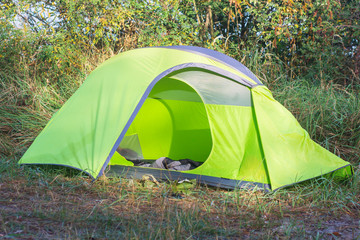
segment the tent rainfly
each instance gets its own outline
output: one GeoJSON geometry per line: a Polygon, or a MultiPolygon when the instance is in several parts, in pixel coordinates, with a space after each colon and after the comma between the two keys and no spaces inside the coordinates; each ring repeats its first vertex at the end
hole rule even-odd
{"type": "Polygon", "coordinates": [[[272,190],[330,173],[340,177],[352,176],[353,172],[351,165],[314,142],[289,111],[274,99],[268,88],[263,85],[251,71],[233,58],[212,50],[189,46],[171,46],[142,48],[124,52],[106,61],[93,71],[82,85],[51,119],[20,160],[19,164],[51,164],[71,167],[86,172],[95,179],[104,174],[139,178],[144,174],[151,174],[162,179],[197,179],[200,183],[227,188],[241,187],[250,185],[272,190]],[[187,158],[203,164],[193,170],[179,171],[167,170],[135,166],[116,151],[120,147],[137,153],[143,159],[157,159],[161,157],[168,157],[175,160],[187,158]]]}

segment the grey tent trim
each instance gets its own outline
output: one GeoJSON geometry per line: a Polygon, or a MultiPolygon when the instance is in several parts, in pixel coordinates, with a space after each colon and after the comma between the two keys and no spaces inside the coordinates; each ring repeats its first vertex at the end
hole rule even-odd
{"type": "Polygon", "coordinates": [[[109,170],[106,174],[106,176],[111,177],[123,177],[128,178],[141,179],[145,175],[151,175],[157,179],[174,181],[178,180],[191,179],[195,179],[198,183],[210,186],[222,188],[227,189],[253,188],[258,187],[263,189],[266,191],[270,191],[271,187],[269,184],[253,182],[223,178],[195,174],[185,173],[180,171],[176,171],[164,169],[159,169],[144,167],[128,166],[116,165],[112,165],[109,170]]]}
{"type": "Polygon", "coordinates": [[[177,46],[162,46],[161,48],[175,49],[193,53],[207,57],[220,62],[246,75],[258,84],[263,85],[255,75],[248,68],[238,61],[220,52],[215,51],[210,49],[193,46],[179,45],[177,46]]]}

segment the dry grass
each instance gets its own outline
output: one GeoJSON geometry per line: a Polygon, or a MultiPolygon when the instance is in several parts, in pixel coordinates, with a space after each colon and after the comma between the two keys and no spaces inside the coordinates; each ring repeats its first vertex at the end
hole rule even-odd
{"type": "Polygon", "coordinates": [[[305,183],[291,188],[268,194],[258,190],[241,190],[229,191],[190,184],[186,185],[185,190],[175,183],[162,183],[158,185],[150,181],[142,181],[122,179],[110,179],[105,177],[98,181],[93,182],[87,177],[72,171],[67,172],[61,169],[28,167],[22,168],[14,164],[12,160],[3,160],[1,173],[0,196],[0,237],[6,239],[50,239],[54,238],[69,239],[238,239],[265,239],[269,238],[292,239],[312,238],[317,239],[339,238],[344,239],[356,239],[360,237],[360,191],[358,187],[360,175],[358,168],[354,178],[348,182],[340,183],[325,179],[305,183]]]}
{"type": "Polygon", "coordinates": [[[65,83],[55,91],[51,86],[34,81],[32,91],[27,84],[19,88],[22,79],[10,81],[9,77],[0,79],[3,84],[0,96],[0,238],[9,239],[274,239],[360,239],[360,172],[359,168],[360,152],[360,129],[358,123],[359,118],[357,91],[347,92],[306,86],[305,82],[301,83],[283,81],[280,87],[273,85],[274,95],[295,114],[301,123],[320,144],[334,152],[338,153],[355,166],[356,175],[347,182],[338,182],[327,179],[317,179],[269,194],[256,190],[244,190],[228,191],[193,185],[185,186],[185,190],[173,183],[160,183],[160,185],[147,181],[103,178],[99,181],[92,182],[89,178],[67,168],[37,167],[19,167],[16,163],[47,122],[51,115],[71,94],[82,80],[78,79],[76,83],[65,83]]]}
{"type": "MultiPolygon", "coordinates": [[[[92,70],[108,58],[118,53],[105,49],[85,49],[63,37],[62,33],[48,34],[3,28],[3,39],[0,43],[3,50],[0,67],[0,239],[305,239],[360,239],[360,121],[359,78],[356,74],[349,76],[346,62],[337,61],[340,65],[323,65],[325,73],[333,73],[335,68],[340,66],[339,77],[343,71],[343,80],[334,81],[334,75],[318,76],[318,66],[306,66],[307,75],[297,76],[293,73],[300,70],[290,67],[273,54],[255,49],[226,51],[244,62],[274,93],[275,97],[295,115],[302,125],[318,143],[352,163],[356,171],[354,177],[346,182],[337,182],[327,179],[316,179],[273,193],[266,194],[258,190],[242,190],[228,191],[190,184],[179,186],[175,183],[155,183],[148,181],[103,178],[92,183],[88,177],[66,168],[38,167],[19,167],[16,163],[51,117],[77,89],[92,70]],[[337,82],[344,82],[343,86],[332,85],[337,82]]],[[[121,41],[120,50],[131,49],[139,43],[136,33],[128,33],[121,41]]],[[[153,43],[152,35],[142,34],[142,47],[153,43]]]]}

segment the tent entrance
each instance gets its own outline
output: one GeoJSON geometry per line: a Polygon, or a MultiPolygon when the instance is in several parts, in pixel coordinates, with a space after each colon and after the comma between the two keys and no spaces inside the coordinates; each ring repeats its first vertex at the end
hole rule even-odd
{"type": "MultiPolygon", "coordinates": [[[[131,160],[155,160],[161,157],[167,157],[174,160],[183,159],[190,159],[199,162],[204,162],[208,157],[212,148],[212,140],[209,123],[204,103],[196,91],[190,86],[182,81],[166,77],[160,80],[154,87],[132,123],[119,146],[118,151],[125,158],[131,160]]],[[[118,164],[112,158],[111,165],[118,164]]]]}

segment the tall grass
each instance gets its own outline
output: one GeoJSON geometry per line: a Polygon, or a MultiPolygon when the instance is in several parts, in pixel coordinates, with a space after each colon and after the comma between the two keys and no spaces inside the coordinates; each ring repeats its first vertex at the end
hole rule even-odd
{"type": "Polygon", "coordinates": [[[113,55],[111,51],[77,53],[78,68],[71,68],[75,56],[71,55],[71,61],[50,67],[43,48],[35,46],[38,53],[24,55],[20,52],[6,65],[0,65],[0,238],[45,239],[53,238],[74,239],[237,239],[243,238],[324,239],[332,237],[357,238],[360,234],[360,169],[360,112],[359,85],[346,86],[331,84],[331,79],[317,79],[313,76],[298,76],[274,55],[265,52],[249,49],[234,55],[253,71],[272,91],[276,99],[291,111],[316,142],[353,164],[355,171],[353,178],[345,182],[338,182],[323,178],[312,180],[268,194],[256,189],[228,191],[189,184],[188,189],[177,187],[177,183],[154,183],[147,181],[106,178],[93,182],[86,176],[74,170],[56,167],[21,167],[16,163],[51,117],[83,82],[89,72],[106,59],[113,55]],[[34,61],[43,67],[34,68],[34,61]],[[55,70],[44,74],[46,68],[55,70]],[[16,62],[16,57],[21,58],[20,62],[16,62]],[[70,73],[63,74],[64,69],[70,73]]]}
{"type": "MultiPolygon", "coordinates": [[[[356,165],[360,163],[360,85],[356,84],[345,85],[334,84],[331,76],[325,75],[320,79],[313,75],[299,76],[295,75],[294,71],[273,54],[255,49],[248,49],[241,52],[243,54],[242,58],[238,57],[240,61],[257,75],[260,80],[271,90],[276,100],[283,104],[297,119],[302,126],[309,132],[311,138],[327,149],[356,165]]],[[[329,65],[322,68],[331,68],[334,66],[329,65]]],[[[360,80],[359,76],[356,80],[360,80]]]]}
{"type": "Polygon", "coordinates": [[[306,79],[297,79],[296,81],[288,82],[284,81],[282,85],[275,88],[273,92],[276,98],[287,108],[293,113],[300,123],[309,133],[312,138],[330,151],[355,164],[360,164],[360,102],[359,93],[351,88],[347,89],[338,85],[330,85],[326,88],[322,88],[313,84],[307,82],[306,79]]]}
{"type": "MultiPolygon", "coordinates": [[[[15,59],[9,59],[10,63],[5,65],[0,65],[0,156],[17,156],[22,155],[46,124],[51,117],[79,87],[93,69],[106,59],[114,54],[110,51],[105,51],[100,54],[98,53],[86,52],[76,57],[78,67],[69,68],[64,66],[70,66],[75,59],[70,58],[61,64],[57,63],[55,67],[48,62],[48,58],[43,58],[43,52],[39,52],[31,57],[22,54],[21,52],[14,56],[15,59]],[[67,75],[60,72],[64,69],[71,72],[67,75]],[[36,68],[30,67],[35,63],[41,67],[36,68]],[[17,62],[16,57],[21,58],[21,61],[17,62]],[[49,69],[44,73],[44,68],[49,69]]],[[[24,49],[28,48],[32,40],[24,41],[24,49]]],[[[34,46],[34,48],[42,49],[41,46],[34,46]]],[[[36,44],[41,45],[41,41],[36,44]]]]}

